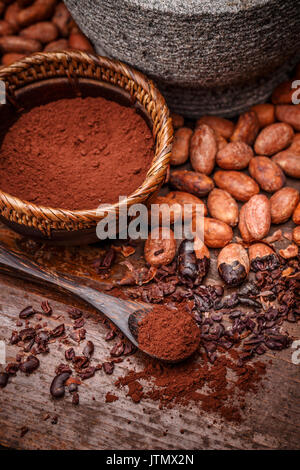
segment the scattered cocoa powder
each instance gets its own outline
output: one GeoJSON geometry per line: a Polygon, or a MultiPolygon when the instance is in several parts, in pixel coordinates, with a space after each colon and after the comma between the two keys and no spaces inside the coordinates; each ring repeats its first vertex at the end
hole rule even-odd
{"type": "Polygon", "coordinates": [[[155,305],[154,307],[139,324],[139,332],[138,337],[139,347],[144,351],[156,357],[171,361],[179,361],[188,357],[197,350],[200,340],[200,331],[195,321],[183,306],[179,306],[175,310],[163,305],[155,305]]]}
{"type": "Polygon", "coordinates": [[[152,134],[146,123],[136,110],[102,98],[87,97],[60,100],[36,107],[22,114],[5,135],[1,147],[0,174],[0,186],[2,190],[12,195],[36,204],[73,210],[88,209],[96,209],[100,203],[108,203],[117,202],[119,195],[127,196],[137,189],[143,181],[154,157],[152,134]]]}
{"type": "Polygon", "coordinates": [[[131,370],[123,377],[119,377],[115,384],[118,388],[128,386],[128,395],[136,404],[144,398],[159,402],[159,408],[172,408],[177,405],[189,406],[192,402],[198,403],[204,412],[216,412],[228,421],[240,422],[242,418],[241,412],[245,405],[245,397],[248,392],[256,392],[258,385],[265,373],[265,364],[259,361],[251,363],[245,363],[242,367],[232,358],[233,354],[220,356],[213,365],[209,362],[206,354],[199,354],[199,356],[178,365],[164,364],[151,360],[146,360],[144,368],[140,371],[131,370]]]}

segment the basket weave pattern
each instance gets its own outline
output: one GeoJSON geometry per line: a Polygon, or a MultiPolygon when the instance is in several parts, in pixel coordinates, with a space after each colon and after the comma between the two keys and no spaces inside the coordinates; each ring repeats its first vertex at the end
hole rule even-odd
{"type": "MultiPolygon", "coordinates": [[[[171,119],[164,99],[152,82],[139,72],[123,63],[92,54],[70,51],[72,52],[42,53],[35,54],[0,70],[0,79],[5,82],[8,101],[15,103],[15,91],[29,84],[49,79],[65,77],[74,85],[82,78],[86,78],[101,82],[108,83],[129,93],[133,102],[138,102],[150,115],[153,125],[152,132],[155,145],[155,157],[142,185],[124,201],[129,207],[134,204],[147,202],[154,192],[161,186],[165,179],[169,163],[173,133],[171,119]]],[[[51,237],[51,230],[59,230],[76,231],[93,227],[104,217],[98,214],[96,210],[89,210],[71,211],[40,206],[27,202],[3,192],[0,189],[0,214],[9,221],[37,229],[49,238],[51,237]]],[[[107,210],[107,213],[114,210],[118,218],[120,203],[112,204],[107,210]]]]}

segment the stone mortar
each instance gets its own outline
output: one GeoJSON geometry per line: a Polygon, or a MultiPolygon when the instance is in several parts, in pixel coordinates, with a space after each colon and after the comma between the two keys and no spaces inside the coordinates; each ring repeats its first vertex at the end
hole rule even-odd
{"type": "Polygon", "coordinates": [[[95,46],[98,53],[121,60],[135,67],[154,79],[167,100],[172,110],[193,118],[206,114],[233,116],[248,109],[252,105],[266,100],[275,86],[286,78],[296,63],[300,61],[300,0],[84,0],[64,0],[79,25],[95,46]]]}

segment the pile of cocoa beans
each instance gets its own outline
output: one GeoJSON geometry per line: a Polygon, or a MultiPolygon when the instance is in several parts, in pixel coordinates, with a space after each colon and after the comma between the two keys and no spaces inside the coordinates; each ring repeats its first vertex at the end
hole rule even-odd
{"type": "MultiPolygon", "coordinates": [[[[275,268],[279,256],[288,259],[298,256],[300,241],[300,218],[299,185],[296,180],[300,178],[300,105],[293,104],[293,81],[300,78],[300,67],[298,65],[291,80],[280,85],[274,90],[270,102],[256,105],[240,116],[235,121],[214,116],[204,116],[198,119],[195,125],[189,123],[186,127],[183,116],[172,115],[175,135],[171,158],[171,171],[168,178],[168,183],[172,190],[164,196],[157,197],[152,203],[163,204],[171,211],[171,223],[175,223],[181,215],[177,204],[204,205],[204,246],[199,250],[195,249],[197,258],[210,257],[208,248],[217,248],[222,250],[218,253],[218,270],[221,277],[228,285],[239,285],[247,276],[251,267],[265,266],[269,269],[275,268]],[[272,224],[278,225],[287,222],[291,218],[296,226],[291,233],[284,233],[290,244],[287,248],[276,253],[272,244],[277,238],[268,236],[272,224]],[[286,177],[294,179],[293,187],[286,185],[286,177]]],[[[171,263],[176,255],[176,242],[172,232],[168,240],[164,240],[166,229],[161,227],[162,237],[155,238],[150,234],[145,247],[145,258],[148,263],[154,266],[171,263]]],[[[188,216],[193,220],[193,209],[188,216]]],[[[158,208],[153,206],[152,213],[158,208]]]]}
{"type": "Polygon", "coordinates": [[[78,50],[90,52],[95,52],[90,42],[80,31],[63,2],[56,0],[0,0],[0,53],[2,66],[7,66],[29,54],[42,51],[49,52],[67,50],[78,50]]]}

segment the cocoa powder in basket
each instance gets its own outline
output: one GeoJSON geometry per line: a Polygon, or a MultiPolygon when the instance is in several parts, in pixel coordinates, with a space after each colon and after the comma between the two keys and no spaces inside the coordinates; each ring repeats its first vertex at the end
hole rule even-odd
{"type": "Polygon", "coordinates": [[[20,115],[19,119],[13,124],[4,137],[0,151],[0,184],[1,190],[30,202],[56,208],[72,209],[96,209],[100,203],[108,203],[117,202],[119,195],[128,196],[141,185],[151,164],[154,155],[152,134],[146,123],[136,110],[105,99],[101,97],[89,97],[60,100],[36,107],[20,115]]]}

